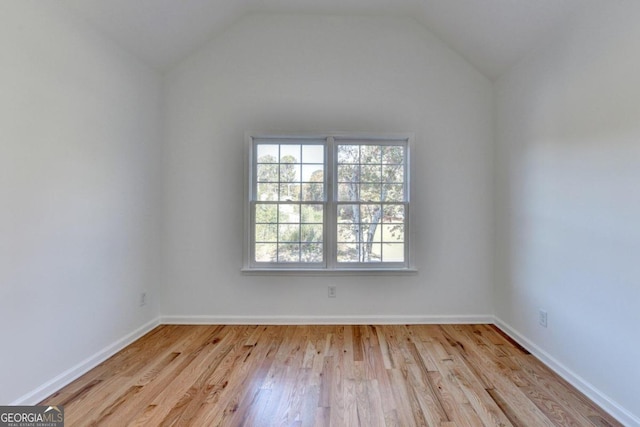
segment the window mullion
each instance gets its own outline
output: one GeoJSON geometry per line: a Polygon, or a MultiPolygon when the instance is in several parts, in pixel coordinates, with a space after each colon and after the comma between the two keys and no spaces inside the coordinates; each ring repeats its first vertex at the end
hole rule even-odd
{"type": "Polygon", "coordinates": [[[337,262],[337,208],[336,204],[337,178],[335,164],[335,142],[333,137],[329,136],[326,140],[325,161],[326,174],[325,175],[325,184],[326,188],[325,197],[325,250],[326,264],[329,269],[335,269],[337,262]]]}

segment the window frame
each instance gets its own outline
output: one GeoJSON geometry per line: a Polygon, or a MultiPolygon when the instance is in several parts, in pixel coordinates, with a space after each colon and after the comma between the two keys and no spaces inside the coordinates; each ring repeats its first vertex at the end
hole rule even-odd
{"type": "MultiPolygon", "coordinates": [[[[273,273],[286,274],[397,274],[418,272],[414,266],[411,233],[414,208],[411,201],[412,193],[412,177],[411,158],[413,151],[414,133],[364,133],[342,132],[312,133],[280,133],[247,131],[245,135],[245,179],[244,188],[245,212],[244,217],[243,272],[251,274],[273,273]],[[325,197],[322,202],[310,201],[305,203],[324,204],[323,223],[323,263],[298,262],[284,263],[255,261],[255,232],[256,220],[253,205],[257,203],[257,171],[256,144],[272,142],[277,145],[290,142],[294,144],[322,144],[324,153],[324,181],[325,197]],[[350,203],[338,200],[337,154],[338,144],[379,145],[404,145],[404,200],[398,204],[404,204],[404,262],[338,262],[338,205],[350,203]]],[[[304,204],[304,200],[295,203],[304,204]]],[[[373,204],[386,202],[368,202],[373,204]]]]}

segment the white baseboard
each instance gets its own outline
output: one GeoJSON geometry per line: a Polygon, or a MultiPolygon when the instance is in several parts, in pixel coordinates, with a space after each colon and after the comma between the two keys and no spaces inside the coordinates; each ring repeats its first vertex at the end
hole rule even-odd
{"type": "Polygon", "coordinates": [[[547,366],[585,395],[624,425],[628,427],[640,427],[640,419],[631,413],[604,394],[587,381],[575,373],[565,366],[498,317],[494,317],[494,324],[547,366]]]}
{"type": "Polygon", "coordinates": [[[159,318],[157,318],[139,327],[139,328],[104,348],[95,354],[91,356],[28,393],[20,397],[10,404],[11,406],[24,405],[35,405],[95,367],[128,345],[140,338],[160,324],[159,318]]]}
{"type": "Polygon", "coordinates": [[[291,325],[302,324],[306,325],[313,324],[321,325],[338,324],[443,324],[493,324],[494,318],[490,315],[467,315],[399,316],[390,315],[368,316],[307,316],[303,315],[297,316],[214,316],[204,315],[200,316],[180,315],[161,316],[161,324],[231,324],[250,325],[254,324],[267,325],[291,325]]]}

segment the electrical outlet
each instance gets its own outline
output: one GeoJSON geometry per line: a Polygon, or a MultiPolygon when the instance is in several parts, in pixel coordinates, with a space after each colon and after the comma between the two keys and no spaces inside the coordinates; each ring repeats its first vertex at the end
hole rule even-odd
{"type": "Polygon", "coordinates": [[[337,290],[335,285],[330,285],[332,286],[328,286],[328,297],[331,298],[336,298],[337,294],[337,290]]]}
{"type": "Polygon", "coordinates": [[[146,305],[147,301],[147,294],[146,292],[142,292],[140,295],[139,302],[139,306],[141,307],[146,305]]]}
{"type": "Polygon", "coordinates": [[[544,310],[539,310],[539,323],[541,326],[546,328],[548,323],[547,322],[547,312],[544,310]]]}

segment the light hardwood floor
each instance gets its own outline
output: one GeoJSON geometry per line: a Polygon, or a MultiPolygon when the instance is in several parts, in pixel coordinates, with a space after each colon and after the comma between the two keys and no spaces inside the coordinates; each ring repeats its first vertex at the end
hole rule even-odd
{"type": "Polygon", "coordinates": [[[443,427],[466,426],[581,426],[600,427],[621,425],[492,325],[251,326],[189,326],[163,325],[155,329],[105,362],[42,402],[48,405],[64,405],[67,426],[95,425],[186,426],[436,426],[443,427]]]}

